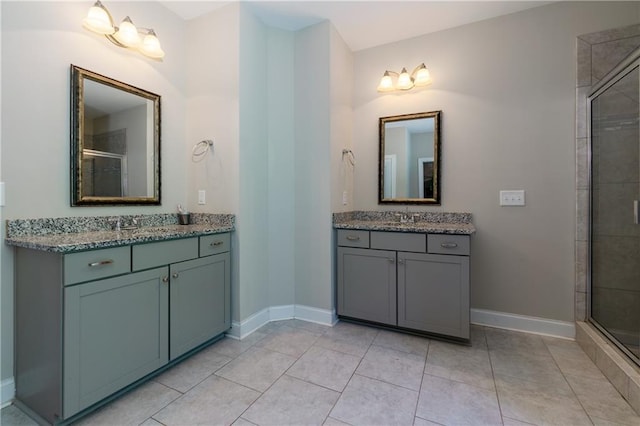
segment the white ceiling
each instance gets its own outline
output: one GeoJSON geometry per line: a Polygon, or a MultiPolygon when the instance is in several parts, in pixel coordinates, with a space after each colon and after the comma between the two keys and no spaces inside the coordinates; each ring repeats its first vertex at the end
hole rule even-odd
{"type": "MultiPolygon", "coordinates": [[[[257,0],[232,0],[246,2],[266,25],[294,31],[319,22],[326,19],[330,20],[350,48],[355,51],[446,29],[551,3],[551,1],[521,1],[517,0],[497,1],[421,1],[417,0],[401,1],[355,0],[320,1],[316,0],[279,1],[257,0]]],[[[218,0],[161,0],[163,4],[187,21],[233,2],[218,0]]]]}

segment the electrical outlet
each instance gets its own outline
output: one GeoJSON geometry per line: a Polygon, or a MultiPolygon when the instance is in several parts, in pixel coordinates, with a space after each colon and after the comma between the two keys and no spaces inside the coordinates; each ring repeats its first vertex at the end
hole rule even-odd
{"type": "Polygon", "coordinates": [[[205,205],[206,203],[206,191],[204,190],[199,190],[198,193],[198,204],[201,205],[205,205]]]}
{"type": "Polygon", "coordinates": [[[500,206],[525,206],[525,190],[501,190],[500,193],[500,206]]]}

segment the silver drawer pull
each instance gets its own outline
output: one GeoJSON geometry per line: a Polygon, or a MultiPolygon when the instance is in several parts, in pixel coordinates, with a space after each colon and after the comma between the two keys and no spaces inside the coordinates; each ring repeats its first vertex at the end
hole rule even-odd
{"type": "Polygon", "coordinates": [[[223,245],[225,243],[222,241],[216,241],[214,242],[213,242],[209,245],[212,247],[223,245]]]}
{"type": "Polygon", "coordinates": [[[107,259],[109,260],[105,260],[91,263],[88,264],[89,267],[95,267],[102,266],[115,263],[113,262],[115,261],[111,259],[107,259]]]}
{"type": "Polygon", "coordinates": [[[350,241],[359,241],[360,239],[360,237],[358,236],[357,236],[350,235],[346,236],[346,239],[350,241]]]}
{"type": "Polygon", "coordinates": [[[394,263],[395,261],[395,259],[393,258],[388,258],[388,260],[390,263],[394,263]]]}
{"type": "Polygon", "coordinates": [[[177,279],[179,276],[180,275],[176,272],[172,274],[172,278],[177,279]]]}
{"type": "Polygon", "coordinates": [[[444,248],[451,249],[459,247],[457,243],[441,243],[441,247],[444,248]]]}
{"type": "Polygon", "coordinates": [[[168,283],[169,281],[169,277],[167,276],[163,276],[165,277],[161,277],[163,278],[161,279],[163,283],[168,283]]]}

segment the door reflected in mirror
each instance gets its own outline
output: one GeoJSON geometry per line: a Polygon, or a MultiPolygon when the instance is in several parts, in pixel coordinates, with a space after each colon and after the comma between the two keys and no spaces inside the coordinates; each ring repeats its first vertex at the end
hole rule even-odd
{"type": "Polygon", "coordinates": [[[440,128],[440,121],[441,111],[428,112],[386,117],[380,118],[379,126],[380,146],[379,185],[379,204],[440,204],[440,163],[439,159],[441,147],[440,128]]]}
{"type": "Polygon", "coordinates": [[[92,205],[160,204],[160,96],[127,84],[72,65],[71,70],[72,82],[72,206],[92,205]]]}

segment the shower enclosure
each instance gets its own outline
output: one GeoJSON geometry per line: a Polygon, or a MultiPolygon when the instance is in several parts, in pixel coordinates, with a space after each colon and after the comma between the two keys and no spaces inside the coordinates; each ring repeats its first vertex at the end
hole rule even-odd
{"type": "Polygon", "coordinates": [[[640,233],[638,200],[640,200],[640,122],[639,118],[640,72],[640,50],[637,50],[594,87],[588,101],[590,124],[590,194],[591,198],[590,243],[590,261],[588,303],[589,320],[635,362],[640,365],[640,233]]]}

